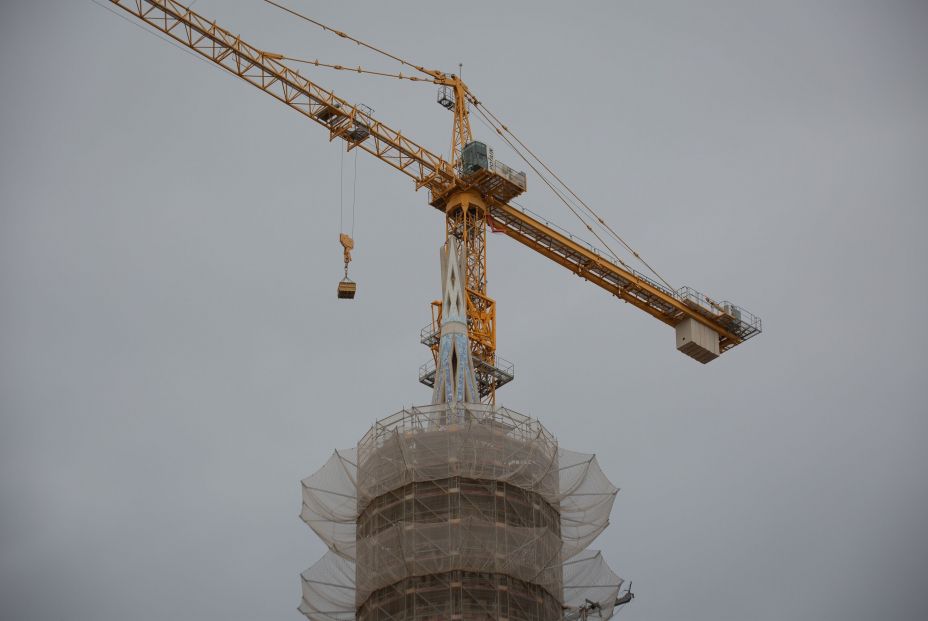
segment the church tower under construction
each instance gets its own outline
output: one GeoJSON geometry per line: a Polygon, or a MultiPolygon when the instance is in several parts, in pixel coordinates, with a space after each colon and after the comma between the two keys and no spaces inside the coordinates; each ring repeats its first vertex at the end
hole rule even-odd
{"type": "Polygon", "coordinates": [[[604,619],[612,615],[622,581],[589,545],[606,528],[617,490],[601,471],[594,455],[565,450],[539,421],[495,404],[480,403],[468,338],[463,263],[452,242],[441,249],[442,316],[431,404],[402,410],[377,422],[353,448],[335,451],[325,466],[302,482],[302,518],[330,548],[322,559],[302,574],[303,598],[299,608],[310,620],[406,621],[461,620],[549,621],[585,617],[592,608],[604,619]]]}

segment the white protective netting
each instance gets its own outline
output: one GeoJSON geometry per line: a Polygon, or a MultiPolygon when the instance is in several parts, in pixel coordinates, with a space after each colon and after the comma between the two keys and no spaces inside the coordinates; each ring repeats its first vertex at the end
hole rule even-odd
{"type": "Polygon", "coordinates": [[[356,559],[356,525],[360,512],[374,498],[411,482],[444,479],[455,476],[502,481],[538,493],[559,511],[561,518],[562,558],[568,558],[585,548],[606,528],[617,491],[601,470],[595,456],[560,448],[552,435],[536,420],[501,407],[467,404],[464,414],[453,414],[451,406],[441,405],[420,407],[402,411],[374,425],[356,448],[337,450],[320,470],[303,480],[303,502],[301,517],[332,550],[348,559],[356,559]],[[359,454],[363,477],[358,476],[359,454]]]}
{"type": "MultiPolygon", "coordinates": [[[[332,552],[303,574],[303,600],[300,609],[312,619],[349,619],[377,591],[376,603],[386,597],[385,587],[397,590],[403,581],[418,576],[439,576],[462,571],[478,575],[505,575],[524,582],[529,590],[540,587],[559,603],[607,600],[621,582],[597,554],[583,552],[606,526],[617,490],[605,477],[594,456],[561,449],[552,435],[536,420],[501,407],[476,404],[445,404],[406,409],[375,424],[353,449],[336,451],[321,469],[303,481],[302,519],[324,540],[332,552]]],[[[447,584],[462,585],[456,578],[447,584]]]]}
{"type": "Polygon", "coordinates": [[[585,605],[589,606],[591,602],[595,604],[598,614],[594,617],[606,619],[611,618],[623,580],[611,570],[599,550],[587,549],[563,563],[564,597],[563,605],[569,609],[576,610],[585,605]]]}
{"type": "MultiPolygon", "coordinates": [[[[311,619],[322,621],[354,621],[356,613],[355,574],[355,564],[330,551],[301,575],[303,597],[298,610],[311,619]]],[[[603,558],[599,550],[587,549],[563,563],[564,597],[563,607],[575,611],[591,602],[598,604],[602,619],[609,619],[613,613],[613,604],[617,599],[623,580],[613,572],[603,558]]]]}
{"type": "Polygon", "coordinates": [[[354,559],[356,554],[356,538],[358,510],[357,491],[357,447],[335,451],[322,468],[302,481],[302,507],[300,517],[326,544],[334,552],[347,559],[354,559]]]}

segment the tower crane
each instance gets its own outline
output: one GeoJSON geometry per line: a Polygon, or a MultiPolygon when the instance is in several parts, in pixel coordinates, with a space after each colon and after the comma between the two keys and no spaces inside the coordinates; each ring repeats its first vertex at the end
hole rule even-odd
{"type": "MultiPolygon", "coordinates": [[[[412,63],[270,0],[264,1],[337,35],[402,64],[411,74],[383,72],[298,59],[260,49],[175,0],[109,0],[114,4],[179,44],[261,90],[327,130],[330,141],[340,141],[347,150],[361,149],[410,178],[416,190],[426,189],[429,205],[445,216],[445,243],[460,260],[468,346],[479,399],[494,403],[496,390],[513,379],[512,367],[496,356],[496,304],[487,291],[487,228],[507,236],[675,329],[677,350],[704,364],[762,332],[761,320],[740,307],[726,301],[719,302],[688,287],[674,289],[655,273],[657,280],[630,267],[613,252],[602,251],[557,228],[512,202],[527,190],[526,174],[497,160],[488,144],[475,140],[469,119],[472,109],[495,130],[498,136],[520,154],[526,162],[573,212],[584,211],[586,218],[621,242],[639,259],[627,244],[479,100],[458,74],[453,74],[412,63]],[[446,159],[375,118],[371,108],[345,100],[293,67],[300,61],[314,66],[437,84],[438,103],[453,113],[450,156],[446,159]]],[[[433,351],[433,362],[420,369],[420,382],[433,387],[438,380],[443,301],[432,302],[432,323],[421,332],[421,341],[433,351]]],[[[354,283],[343,284],[338,297],[354,297],[354,283]]],[[[344,238],[346,278],[352,240],[344,238]]],[[[603,241],[583,217],[586,228],[603,241]]]]}

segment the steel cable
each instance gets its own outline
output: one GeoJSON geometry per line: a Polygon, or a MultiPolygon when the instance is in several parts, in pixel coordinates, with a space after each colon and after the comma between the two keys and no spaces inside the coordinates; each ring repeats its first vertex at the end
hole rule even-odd
{"type": "Polygon", "coordinates": [[[590,215],[598,221],[601,226],[609,232],[612,237],[618,241],[639,261],[671,290],[675,290],[662,275],[658,272],[636,251],[597,213],[584,201],[540,158],[527,146],[481,102],[475,99],[472,102],[480,113],[485,112],[498,125],[497,132],[502,136],[504,132],[509,135],[520,145],[550,174],[556,179],[564,189],[577,200],[590,215]]]}

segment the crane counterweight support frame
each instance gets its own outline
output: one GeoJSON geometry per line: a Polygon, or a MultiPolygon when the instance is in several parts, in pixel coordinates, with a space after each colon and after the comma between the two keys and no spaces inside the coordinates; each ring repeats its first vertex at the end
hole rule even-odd
{"type": "Polygon", "coordinates": [[[567,268],[579,276],[595,284],[674,328],[688,317],[712,330],[719,335],[719,352],[723,352],[761,332],[760,320],[734,305],[719,305],[687,288],[682,289],[687,294],[671,291],[642,275],[625,269],[606,259],[593,249],[557,231],[533,218],[523,211],[506,203],[489,203],[488,219],[494,230],[505,234],[567,268]]]}

